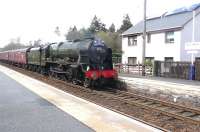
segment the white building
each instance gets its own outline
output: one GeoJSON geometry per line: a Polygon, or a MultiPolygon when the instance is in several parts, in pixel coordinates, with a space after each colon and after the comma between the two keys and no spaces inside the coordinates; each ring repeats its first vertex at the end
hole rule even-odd
{"type": "MultiPolygon", "coordinates": [[[[193,10],[196,13],[195,18],[195,37],[194,35],[195,41],[200,42],[200,4],[196,4],[188,8],[182,8],[165,14],[160,17],[152,18],[147,20],[146,26],[147,36],[146,50],[145,57],[152,60],[169,61],[190,61],[191,57],[190,56],[185,49],[185,42],[192,42],[193,22],[193,10]]],[[[142,59],[142,47],[143,41],[142,37],[143,29],[143,20],[137,24],[126,31],[122,35],[122,49],[123,53],[122,58],[122,63],[124,64],[128,63],[133,64],[141,63],[142,59]]],[[[195,55],[196,60],[200,55],[200,50],[199,53],[195,55]]]]}

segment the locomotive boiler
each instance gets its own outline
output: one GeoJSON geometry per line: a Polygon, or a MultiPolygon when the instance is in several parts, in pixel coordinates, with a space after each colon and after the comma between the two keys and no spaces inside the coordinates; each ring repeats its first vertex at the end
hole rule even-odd
{"type": "Polygon", "coordinates": [[[46,64],[49,70],[49,74],[59,76],[69,81],[71,81],[76,84],[78,84],[76,83],[82,84],[86,87],[93,86],[98,86],[107,84],[115,80],[117,76],[117,72],[113,69],[112,60],[112,50],[106,46],[104,42],[102,40],[98,39],[93,39],[89,38],[91,39],[78,40],[74,41],[69,41],[58,43],[51,44],[42,50],[46,50],[46,64]]]}

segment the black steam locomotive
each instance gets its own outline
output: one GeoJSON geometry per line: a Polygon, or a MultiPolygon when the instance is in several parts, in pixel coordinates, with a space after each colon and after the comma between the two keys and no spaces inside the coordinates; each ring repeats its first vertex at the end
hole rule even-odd
{"type": "Polygon", "coordinates": [[[104,42],[99,39],[83,39],[85,40],[77,41],[67,41],[63,43],[59,43],[51,44],[41,50],[44,52],[45,58],[45,65],[44,63],[45,68],[42,69],[48,70],[48,73],[52,76],[58,76],[69,81],[71,81],[75,84],[80,83],[78,84],[82,84],[86,87],[100,85],[104,84],[108,84],[108,82],[114,80],[117,76],[117,74],[115,70],[113,70],[112,59],[112,50],[105,45],[104,42]]]}
{"type": "Polygon", "coordinates": [[[32,47],[22,50],[23,49],[12,51],[12,54],[16,54],[19,56],[15,58],[15,56],[10,59],[9,58],[11,51],[8,51],[0,53],[0,58],[2,61],[2,57],[7,56],[8,61],[27,68],[27,69],[39,72],[43,74],[48,74],[48,75],[72,82],[75,84],[80,84],[86,87],[95,86],[107,85],[113,82],[117,77],[117,72],[113,69],[112,60],[112,50],[106,46],[102,40],[94,38],[85,38],[87,39],[79,40],[69,41],[57,43],[53,43],[43,47],[32,47]],[[23,58],[18,58],[21,56],[20,53],[24,55],[23,60],[25,61],[15,61],[23,58]],[[19,62],[24,62],[20,64],[19,62]]]}

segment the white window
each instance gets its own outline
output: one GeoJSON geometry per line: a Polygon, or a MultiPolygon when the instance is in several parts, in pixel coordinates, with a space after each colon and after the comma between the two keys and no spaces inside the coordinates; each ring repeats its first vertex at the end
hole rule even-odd
{"type": "Polygon", "coordinates": [[[171,32],[166,32],[165,35],[165,43],[174,43],[175,39],[174,38],[174,31],[169,31],[171,32]]]}
{"type": "Polygon", "coordinates": [[[137,57],[128,57],[128,64],[133,65],[137,64],[137,57]]]}
{"type": "Polygon", "coordinates": [[[147,43],[151,43],[151,34],[149,32],[147,35],[147,43]]]}
{"type": "Polygon", "coordinates": [[[132,36],[128,37],[128,46],[133,46],[137,45],[137,36],[132,36]]]}
{"type": "Polygon", "coordinates": [[[148,62],[152,62],[153,63],[154,61],[154,57],[145,57],[145,61],[148,62]]]}

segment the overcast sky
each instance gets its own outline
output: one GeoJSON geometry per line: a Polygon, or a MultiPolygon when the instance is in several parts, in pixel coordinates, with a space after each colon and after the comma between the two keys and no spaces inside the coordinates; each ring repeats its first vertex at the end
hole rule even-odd
{"type": "MultiPolygon", "coordinates": [[[[87,28],[95,14],[102,20],[108,28],[113,22],[115,24],[117,29],[121,25],[123,16],[128,13],[130,17],[133,24],[135,24],[143,18],[143,0],[0,0],[0,47],[2,47],[9,42],[10,39],[20,37],[23,43],[39,38],[45,41],[50,40],[55,37],[54,32],[56,26],[59,26],[62,34],[66,33],[70,26],[76,25],[79,28],[85,27],[87,28]]],[[[181,7],[191,5],[196,3],[200,3],[200,0],[147,0],[147,17],[159,16],[165,12],[181,7]]]]}

